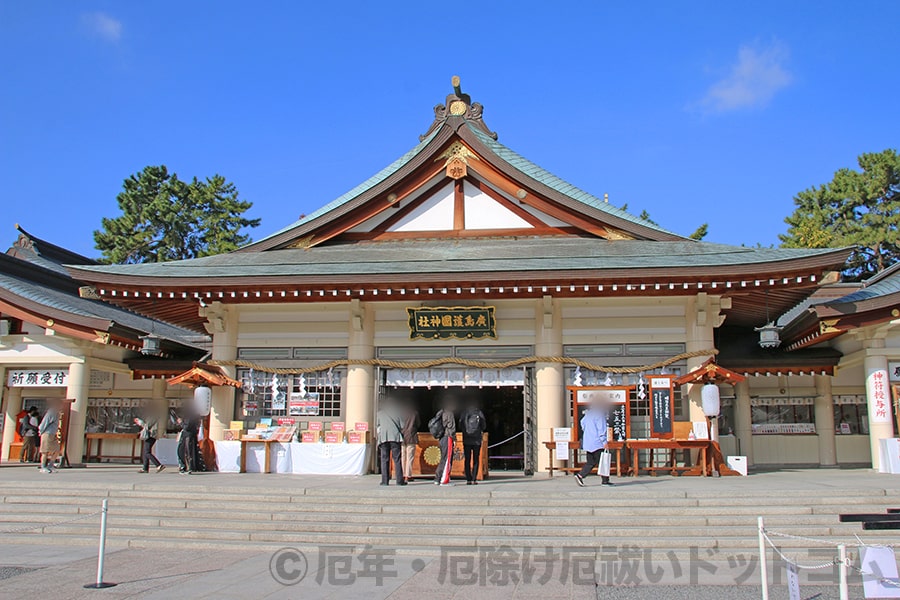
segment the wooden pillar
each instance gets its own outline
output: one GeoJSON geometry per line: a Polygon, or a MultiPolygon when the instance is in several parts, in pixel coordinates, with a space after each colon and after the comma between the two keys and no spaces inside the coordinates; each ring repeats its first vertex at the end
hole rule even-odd
{"type": "MultiPolygon", "coordinates": [[[[686,352],[693,352],[714,348],[714,326],[718,326],[719,312],[720,305],[718,297],[712,297],[702,292],[688,299],[686,309],[686,352]]],[[[707,420],[702,408],[702,383],[688,384],[689,417],[692,422],[699,422],[707,420]]],[[[709,357],[705,355],[687,359],[687,371],[689,372],[701,366],[709,357]]]]}
{"type": "Polygon", "coordinates": [[[4,388],[6,392],[4,416],[4,424],[2,442],[2,455],[0,455],[3,462],[8,461],[10,445],[14,442],[14,435],[18,425],[16,421],[16,416],[22,409],[22,387],[12,387],[10,388],[4,388]]]}
{"type": "Polygon", "coordinates": [[[877,470],[880,466],[880,440],[893,437],[894,433],[893,420],[891,416],[891,405],[889,375],[887,358],[879,351],[885,347],[884,339],[879,338],[867,341],[864,368],[866,379],[866,387],[868,414],[870,444],[873,468],[877,470]],[[882,403],[886,410],[886,415],[881,412],[882,403]]]}
{"type": "Polygon", "coordinates": [[[837,466],[835,425],[834,418],[834,406],[832,394],[832,377],[825,375],[815,375],[816,395],[814,406],[814,415],[818,444],[820,466],[837,466]]]}
{"type": "MultiPolygon", "coordinates": [[[[235,307],[223,305],[217,301],[203,310],[202,315],[207,317],[208,323],[204,326],[213,336],[212,360],[233,360],[237,358],[238,314],[235,307]]],[[[214,441],[222,440],[224,436],[224,430],[228,428],[234,417],[235,389],[230,386],[218,386],[212,388],[208,438],[214,441]]],[[[232,366],[224,366],[223,369],[229,377],[234,378],[236,369],[232,366]]]]}
{"type": "MultiPolygon", "coordinates": [[[[345,404],[343,414],[348,429],[352,428],[356,422],[367,422],[374,433],[375,369],[372,365],[349,365],[345,385],[345,404]]],[[[375,357],[374,336],[374,310],[367,309],[365,304],[353,299],[351,306],[349,329],[348,358],[352,360],[367,360],[375,357]]],[[[422,414],[422,418],[430,418],[422,414]]],[[[373,432],[372,439],[376,437],[373,432]]]]}
{"type": "MultiPolygon", "coordinates": [[[[534,451],[537,457],[537,472],[545,472],[550,467],[550,458],[542,443],[550,440],[551,428],[566,426],[568,401],[565,387],[564,366],[559,363],[535,363],[536,427],[534,443],[538,446],[534,451]]],[[[535,352],[537,356],[562,356],[562,316],[558,301],[549,296],[545,296],[536,303],[536,347],[535,352]]],[[[561,461],[554,461],[554,467],[564,466],[561,461]]]]}
{"type": "Polygon", "coordinates": [[[166,395],[168,385],[165,378],[156,378],[152,380],[151,393],[152,397],[147,408],[149,413],[159,419],[159,434],[161,437],[165,435],[168,418],[168,402],[166,395]]]}
{"type": "Polygon", "coordinates": [[[754,465],[753,458],[752,418],[750,388],[749,380],[745,380],[734,385],[735,392],[735,405],[734,409],[735,421],[735,434],[740,443],[740,451],[739,453],[747,457],[748,466],[754,465]]]}
{"type": "Polygon", "coordinates": [[[86,415],[88,402],[90,375],[90,368],[86,358],[83,362],[72,362],[69,366],[67,382],[66,398],[74,401],[71,406],[68,424],[62,423],[63,428],[67,428],[67,438],[66,454],[70,464],[82,464],[84,452],[86,415]]]}

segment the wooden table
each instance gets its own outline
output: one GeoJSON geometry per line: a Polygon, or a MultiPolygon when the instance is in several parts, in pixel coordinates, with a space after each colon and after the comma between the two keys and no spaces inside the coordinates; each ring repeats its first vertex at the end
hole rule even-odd
{"type": "MultiPolygon", "coordinates": [[[[550,457],[548,470],[551,478],[555,470],[566,472],[572,472],[580,470],[579,466],[558,468],[554,468],[556,441],[546,441],[542,443],[548,449],[550,457]]],[[[625,442],[617,441],[612,441],[607,443],[606,450],[612,452],[616,452],[616,462],[615,467],[617,476],[622,476],[622,452],[625,448],[625,442]]],[[[578,448],[573,447],[570,441],[570,450],[578,451],[578,448]]]]}
{"type": "Polygon", "coordinates": [[[141,457],[138,450],[139,434],[135,433],[88,433],[85,435],[86,441],[86,447],[85,458],[86,462],[90,462],[92,458],[96,458],[98,462],[102,462],[103,458],[110,459],[130,459],[132,463],[141,461],[141,457]],[[102,451],[103,441],[111,439],[132,440],[132,452],[130,456],[120,455],[104,455],[102,451]],[[92,454],[92,444],[93,440],[97,440],[97,449],[96,454],[92,454]]]}
{"type": "Polygon", "coordinates": [[[642,439],[640,440],[627,440],[626,444],[632,453],[632,476],[636,476],[642,470],[654,473],[658,471],[668,471],[673,475],[681,471],[685,474],[708,476],[707,463],[707,458],[710,440],[680,440],[658,439],[642,439]],[[689,467],[679,467],[675,465],[674,450],[700,450],[699,464],[689,467]],[[654,454],[655,450],[664,450],[669,452],[670,456],[667,466],[659,467],[654,465],[654,454]],[[639,450],[647,450],[651,453],[648,467],[639,467],[639,450]]]}
{"type": "Polygon", "coordinates": [[[271,473],[270,466],[271,444],[276,442],[276,440],[267,440],[251,438],[242,438],[241,440],[240,473],[246,473],[246,462],[248,451],[248,445],[252,443],[260,443],[264,444],[264,463],[261,470],[262,473],[271,473]]]}

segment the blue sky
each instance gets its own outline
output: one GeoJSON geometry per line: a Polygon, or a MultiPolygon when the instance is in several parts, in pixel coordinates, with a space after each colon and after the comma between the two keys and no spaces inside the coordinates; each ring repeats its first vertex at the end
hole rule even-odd
{"type": "Polygon", "coordinates": [[[115,199],[124,178],[150,164],[164,164],[184,178],[220,173],[235,183],[263,224],[251,233],[258,240],[340,195],[414,146],[433,118],[432,107],[450,91],[450,76],[461,75],[463,90],[485,106],[485,119],[502,143],[581,188],[639,213],[644,208],[663,226],[686,235],[702,222],[710,222],[710,241],[737,244],[775,243],[798,190],[828,181],[837,168],[854,166],[857,154],[900,146],[896,36],[900,2],[627,3],[547,2],[424,3],[420,2],[53,2],[1,0],[0,9],[0,242],[14,240],[13,224],[82,253],[94,255],[92,232],[104,217],[118,214],[115,199]]]}

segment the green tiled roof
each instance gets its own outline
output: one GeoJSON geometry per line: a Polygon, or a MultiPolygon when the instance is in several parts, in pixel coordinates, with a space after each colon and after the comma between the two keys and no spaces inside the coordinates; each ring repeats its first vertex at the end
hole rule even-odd
{"type": "Polygon", "coordinates": [[[94,272],[136,276],[205,278],[210,277],[279,276],[325,275],[337,278],[346,275],[399,275],[429,273],[465,273],[579,270],[590,271],[617,270],[627,271],[645,268],[700,268],[772,263],[835,254],[835,249],[814,250],[775,248],[748,248],[693,241],[672,241],[606,240],[588,237],[521,237],[514,240],[497,238],[399,240],[318,246],[310,249],[282,249],[259,253],[233,253],[176,262],[131,265],[79,266],[73,269],[83,273],[94,272]]]}
{"type": "Polygon", "coordinates": [[[898,263],[867,281],[864,287],[853,293],[833,301],[826,303],[830,305],[852,303],[900,293],[900,263],[898,263]]]}
{"type": "Polygon", "coordinates": [[[498,156],[517,169],[537,181],[577,201],[612,215],[661,232],[673,235],[679,235],[660,227],[653,223],[633,215],[624,210],[603,201],[556,176],[496,141],[479,128],[469,125],[470,130],[477,136],[482,143],[498,156]]]}
{"type": "MultiPolygon", "coordinates": [[[[573,200],[616,217],[670,235],[678,235],[599,199],[556,176],[499,143],[479,128],[466,121],[464,126],[468,127],[489,150],[524,174],[573,200]]],[[[255,242],[260,243],[302,226],[342,206],[366,192],[392,175],[418,155],[441,131],[440,127],[435,129],[416,146],[398,159],[371,177],[334,200],[299,220],[255,242]]]]}
{"type": "Polygon", "coordinates": [[[152,333],[166,339],[190,346],[194,346],[208,342],[208,338],[189,330],[143,316],[98,300],[85,299],[67,292],[0,272],[0,288],[23,299],[77,316],[100,319],[143,333],[152,333]]]}

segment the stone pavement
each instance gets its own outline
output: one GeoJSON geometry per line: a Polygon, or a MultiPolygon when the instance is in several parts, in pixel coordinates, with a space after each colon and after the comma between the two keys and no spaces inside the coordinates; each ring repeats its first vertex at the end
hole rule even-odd
{"type": "MultiPolygon", "coordinates": [[[[610,587],[559,581],[522,583],[453,584],[441,578],[440,559],[398,556],[392,569],[397,573],[380,581],[358,579],[349,585],[341,585],[341,575],[330,582],[326,569],[311,566],[301,581],[292,586],[279,583],[269,570],[274,555],[266,553],[166,551],[127,549],[107,553],[105,580],[118,585],[104,590],[83,589],[83,584],[94,582],[97,556],[86,556],[86,549],[63,549],[51,546],[0,547],[0,563],[26,565],[31,569],[0,580],[0,598],[42,597],[58,600],[107,598],[116,600],[128,598],[168,600],[172,598],[238,600],[254,599],[305,600],[360,598],[367,600],[393,600],[498,599],[528,600],[599,599],[627,600],[652,598],[704,600],[748,600],[761,598],[759,586],[660,586],[610,587]]],[[[837,599],[837,587],[804,587],[803,598],[837,599]]],[[[784,585],[770,588],[771,600],[788,598],[784,585]]],[[[860,588],[854,585],[851,597],[861,597],[860,588]]],[[[295,573],[295,567],[290,563],[287,573],[295,573]]]]}
{"type": "MultiPolygon", "coordinates": [[[[696,586],[688,573],[696,567],[682,562],[683,575],[673,583],[671,576],[635,587],[607,587],[600,548],[592,548],[589,578],[576,568],[577,556],[567,562],[555,560],[551,574],[539,566],[527,574],[517,567],[526,555],[539,564],[541,548],[495,548],[486,556],[480,547],[468,555],[457,548],[438,552],[423,548],[398,548],[396,552],[379,547],[302,545],[303,557],[288,542],[261,549],[226,549],[213,543],[210,549],[169,547],[163,539],[152,547],[113,547],[107,553],[105,580],[119,584],[107,590],[85,590],[82,586],[95,580],[97,547],[69,545],[49,527],[31,543],[21,545],[0,533],[0,598],[25,598],[36,595],[51,598],[242,598],[305,599],[362,597],[366,600],[391,599],[497,598],[600,599],[678,598],[737,600],[759,598],[758,571],[750,570],[740,585],[701,578],[696,586]]],[[[381,497],[428,504],[447,497],[461,498],[460,506],[486,494],[496,499],[534,498],[567,506],[593,498],[610,500],[618,494],[624,510],[640,496],[664,497],[687,491],[695,497],[728,498],[737,506],[762,489],[776,501],[801,505],[821,496],[839,498],[851,489],[867,495],[880,490],[883,501],[900,507],[900,478],[861,470],[803,470],[762,473],[745,478],[688,478],[654,477],[623,479],[615,489],[578,489],[570,477],[554,478],[499,477],[473,489],[462,486],[446,489],[422,483],[404,488],[378,488],[376,477],[306,477],[252,474],[138,475],[132,466],[94,466],[46,476],[28,468],[0,467],[0,490],[39,489],[49,481],[83,490],[119,490],[118,494],[202,494],[253,489],[257,494],[294,494],[304,490],[337,491],[378,503],[381,497]]],[[[803,598],[838,598],[837,588],[803,581],[803,598]]],[[[453,525],[434,526],[432,547],[439,548],[442,535],[452,535],[453,525]]],[[[771,588],[771,599],[788,598],[782,569],[779,583],[771,588]]],[[[862,597],[858,580],[854,580],[850,597],[862,597]]],[[[360,504],[357,516],[369,513],[371,504],[360,504]]],[[[828,511],[832,521],[842,506],[828,511]]],[[[665,555],[654,555],[654,560],[665,561],[665,555]]]]}

